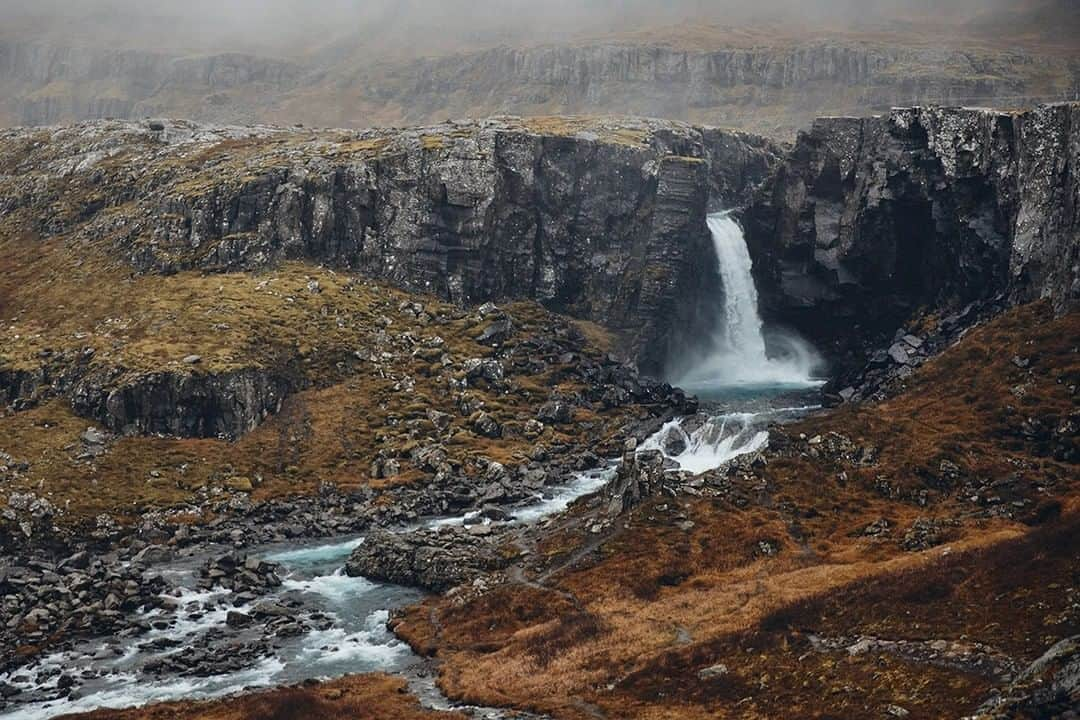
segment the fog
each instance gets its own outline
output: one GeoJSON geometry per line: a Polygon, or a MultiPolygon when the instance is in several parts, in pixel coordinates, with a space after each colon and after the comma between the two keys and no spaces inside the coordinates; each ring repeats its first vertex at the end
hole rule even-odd
{"type": "Polygon", "coordinates": [[[683,0],[572,0],[317,0],[184,0],[0,0],[0,33],[34,37],[62,37],[65,41],[97,45],[195,51],[232,49],[294,55],[312,54],[343,43],[379,51],[403,51],[418,55],[460,47],[549,41],[583,36],[633,31],[646,27],[680,23],[769,24],[790,28],[825,29],[865,28],[897,21],[925,23],[929,26],[965,21],[1000,6],[1037,4],[1040,0],[683,0]]]}

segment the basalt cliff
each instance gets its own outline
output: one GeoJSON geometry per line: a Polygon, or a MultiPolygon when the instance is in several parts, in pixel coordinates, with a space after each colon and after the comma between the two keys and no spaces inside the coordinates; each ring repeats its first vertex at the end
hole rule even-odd
{"type": "MultiPolygon", "coordinates": [[[[206,125],[185,121],[112,121],[0,131],[0,622],[0,710],[78,705],[98,689],[242,674],[297,646],[305,673],[315,658],[341,658],[389,629],[379,662],[411,647],[422,670],[405,677],[420,699],[454,700],[566,718],[709,717],[1065,717],[1080,695],[1077,464],[1080,453],[1077,346],[1080,106],[1062,103],[1019,112],[936,107],[899,109],[871,118],[822,118],[790,146],[736,131],[636,118],[513,117],[369,131],[206,125]],[[724,288],[705,218],[728,209],[743,227],[766,323],[799,331],[828,356],[827,410],[777,425],[786,410],[725,414],[654,376],[713,329],[724,288]],[[702,435],[749,416],[761,421],[753,447],[695,473],[675,461],[702,435]],[[440,593],[381,601],[354,634],[339,636],[342,607],[367,588],[354,574],[440,593]],[[289,575],[299,567],[321,553],[324,575],[289,575]]],[[[205,703],[190,703],[96,716],[265,717],[288,711],[347,718],[373,707],[407,717],[446,717],[417,705],[400,679],[364,676],[205,703]]]]}
{"type": "MultiPolygon", "coordinates": [[[[611,330],[622,355],[653,374],[708,328],[719,285],[704,216],[711,211],[734,208],[746,228],[767,320],[794,327],[849,366],[865,359],[865,351],[919,312],[955,312],[972,303],[1015,303],[1044,298],[1062,312],[1080,299],[1076,154],[1080,145],[1080,108],[1066,103],[1023,112],[935,108],[902,109],[875,118],[822,118],[790,148],[747,134],[655,120],[497,119],[396,131],[319,131],[203,126],[182,122],[93,123],[56,130],[9,130],[2,135],[5,233],[75,252],[90,247],[142,276],[268,270],[290,259],[351,271],[464,306],[523,298],[611,330]]],[[[9,358],[4,395],[14,404],[43,383],[66,389],[82,412],[124,427],[186,435],[237,435],[257,424],[297,382],[286,380],[287,353],[276,370],[233,367],[206,391],[166,375],[140,376],[141,392],[116,395],[115,368],[100,368],[94,358],[59,354],[33,360],[9,358]],[[139,397],[188,398],[193,418],[154,419],[139,397]],[[220,406],[197,397],[243,397],[220,406]]]]}

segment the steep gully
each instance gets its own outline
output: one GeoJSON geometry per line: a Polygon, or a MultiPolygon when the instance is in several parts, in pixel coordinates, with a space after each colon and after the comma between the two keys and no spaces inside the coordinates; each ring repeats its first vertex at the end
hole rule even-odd
{"type": "MultiPolygon", "coordinates": [[[[281,585],[261,594],[246,594],[201,582],[197,569],[214,555],[206,551],[166,564],[160,569],[175,589],[176,614],[168,616],[160,609],[145,611],[135,621],[151,628],[134,642],[122,639],[90,641],[70,651],[54,653],[0,681],[21,689],[29,703],[18,705],[3,717],[46,718],[69,712],[135,705],[180,698],[210,698],[251,688],[291,684],[310,679],[376,671],[404,674],[427,707],[455,707],[436,690],[431,666],[386,630],[391,610],[419,600],[418,591],[347,575],[342,568],[345,559],[365,541],[361,536],[305,545],[256,548],[251,555],[284,575],[281,585]],[[264,651],[245,656],[246,648],[213,639],[222,629],[243,627],[246,618],[297,608],[314,629],[281,635],[264,651]],[[172,661],[192,644],[240,654],[243,661],[187,673],[172,661]],[[62,677],[74,674],[83,680],[80,690],[65,697],[56,697],[62,677]]],[[[819,384],[812,376],[814,351],[797,340],[788,342],[778,356],[768,357],[745,240],[739,227],[727,213],[710,216],[709,224],[725,289],[710,344],[685,370],[685,379],[699,390],[713,410],[689,425],[682,419],[670,422],[643,444],[641,451],[661,451],[671,469],[701,472],[763,448],[768,441],[767,423],[806,413],[813,405],[789,406],[819,384]]],[[[581,474],[569,484],[514,512],[514,524],[536,524],[566,509],[575,499],[604,489],[615,476],[615,465],[581,474]]],[[[431,519],[401,531],[457,526],[483,527],[485,520],[475,513],[463,516],[431,519]]],[[[505,717],[495,709],[462,708],[477,718],[505,717]]],[[[254,642],[257,631],[239,642],[254,642]]]]}

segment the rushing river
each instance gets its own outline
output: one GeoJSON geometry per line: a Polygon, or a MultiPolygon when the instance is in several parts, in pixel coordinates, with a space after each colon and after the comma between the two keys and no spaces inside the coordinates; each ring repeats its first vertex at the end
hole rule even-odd
{"type": "MultiPolygon", "coordinates": [[[[196,568],[216,553],[209,550],[155,569],[180,588],[176,612],[167,616],[157,609],[137,618],[152,629],[137,636],[89,641],[72,650],[48,655],[33,665],[0,679],[24,691],[22,698],[35,700],[0,713],[0,717],[31,720],[99,708],[136,706],[158,701],[220,697],[245,690],[374,671],[405,674],[428,706],[450,707],[424,676],[423,661],[385,628],[391,610],[419,601],[421,594],[409,589],[346,576],[343,569],[346,559],[364,538],[352,537],[289,546],[256,548],[250,554],[281,565],[285,574],[282,587],[247,604],[234,606],[230,590],[197,590],[196,568]],[[190,647],[222,647],[222,637],[239,648],[247,641],[258,641],[261,625],[248,630],[227,627],[229,612],[250,613],[267,600],[298,608],[308,630],[290,637],[277,637],[241,667],[208,677],[155,676],[145,670],[190,647]],[[78,677],[77,693],[57,698],[61,674],[78,677]]],[[[700,397],[705,413],[702,417],[669,423],[642,445],[641,450],[661,450],[682,469],[696,473],[715,468],[737,456],[764,448],[768,441],[767,425],[799,416],[816,407],[813,351],[795,339],[784,340],[779,355],[768,355],[749,259],[739,226],[724,214],[709,219],[726,294],[716,330],[708,348],[675,380],[700,397]]],[[[554,488],[527,507],[514,509],[514,523],[535,523],[565,510],[574,500],[599,490],[614,476],[614,466],[578,475],[565,486],[554,488]]],[[[476,514],[428,520],[421,526],[434,527],[477,521],[476,514]]],[[[478,717],[499,717],[498,711],[476,709],[478,717]]]]}

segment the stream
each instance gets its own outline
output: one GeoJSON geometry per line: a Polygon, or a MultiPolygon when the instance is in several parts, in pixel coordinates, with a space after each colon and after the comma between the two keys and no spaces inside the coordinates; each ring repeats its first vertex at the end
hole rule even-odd
{"type": "MultiPolygon", "coordinates": [[[[169,700],[214,698],[249,690],[376,671],[404,675],[425,706],[438,709],[457,708],[437,691],[430,665],[386,629],[390,611],[420,601],[422,592],[345,575],[344,562],[364,538],[355,536],[308,543],[250,549],[247,555],[281,565],[282,586],[239,603],[227,588],[199,589],[197,570],[207,559],[230,548],[202,548],[200,552],[152,569],[177,587],[174,613],[158,609],[138,614],[134,622],[150,629],[130,636],[86,641],[71,650],[50,654],[0,680],[20,690],[20,704],[0,714],[4,719],[35,720],[106,707],[122,708],[169,700]],[[284,607],[302,621],[296,630],[263,638],[263,625],[230,622],[230,613],[271,615],[284,607]],[[171,659],[194,648],[216,651],[215,662],[195,664],[192,672],[208,674],[207,667],[227,669],[203,676],[174,671],[171,659]],[[77,678],[78,688],[65,698],[59,685],[64,675],[77,678]]],[[[791,339],[779,354],[767,355],[763,325],[758,312],[749,256],[739,226],[725,214],[709,217],[724,286],[728,288],[709,351],[686,369],[677,382],[701,398],[703,411],[698,417],[671,421],[641,445],[640,451],[659,450],[680,469],[698,474],[768,445],[768,424],[792,420],[816,408],[818,382],[812,375],[813,351],[791,339]]],[[[615,463],[577,475],[565,486],[550,488],[533,503],[513,510],[513,522],[533,524],[562,512],[577,499],[601,490],[615,475],[615,463]]],[[[433,527],[480,522],[478,513],[426,520],[415,527],[433,527]]],[[[470,708],[473,717],[500,718],[508,715],[495,709],[470,708]]]]}

